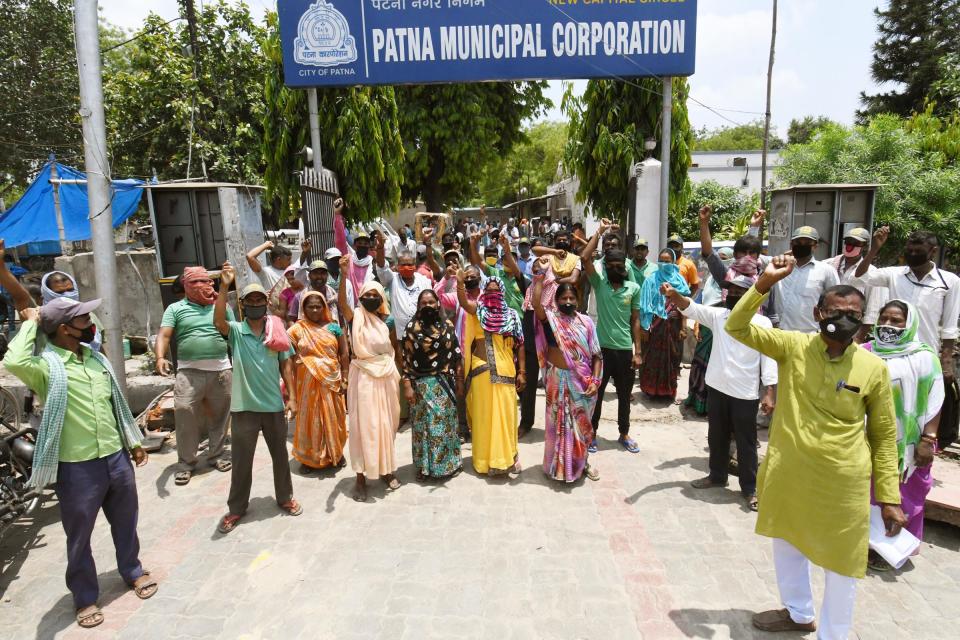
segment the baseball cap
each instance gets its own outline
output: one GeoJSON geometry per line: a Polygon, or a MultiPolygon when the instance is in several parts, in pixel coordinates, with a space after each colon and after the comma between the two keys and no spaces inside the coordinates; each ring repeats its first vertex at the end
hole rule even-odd
{"type": "Polygon", "coordinates": [[[851,239],[869,244],[871,238],[870,233],[867,229],[858,227],[849,230],[844,235],[844,239],[851,239]]]}
{"type": "Polygon", "coordinates": [[[370,239],[370,235],[365,231],[360,231],[354,235],[354,241],[355,241],[359,239],[370,239]]]}
{"type": "Polygon", "coordinates": [[[529,245],[530,241],[528,237],[523,237],[519,239],[518,245],[525,245],[523,244],[529,245]]]}
{"type": "Polygon", "coordinates": [[[450,249],[443,253],[443,255],[445,258],[452,255],[458,258],[460,257],[460,254],[458,250],[454,249],[450,249]]]}
{"type": "Polygon", "coordinates": [[[793,240],[803,238],[811,239],[815,241],[819,242],[820,238],[818,231],[813,226],[802,226],[793,231],[791,238],[793,240]]]}
{"type": "Polygon", "coordinates": [[[46,333],[53,333],[60,325],[68,323],[75,318],[90,313],[100,306],[102,299],[97,299],[87,302],[79,302],[65,298],[57,298],[39,308],[39,323],[42,330],[46,333]]]}
{"type": "Polygon", "coordinates": [[[309,265],[309,271],[318,270],[328,270],[327,264],[324,260],[318,259],[313,261],[309,265]]]}
{"type": "Polygon", "coordinates": [[[324,256],[324,260],[330,260],[334,258],[338,258],[342,257],[342,253],[339,249],[335,247],[331,247],[325,251],[324,256]]]}
{"type": "Polygon", "coordinates": [[[248,296],[254,293],[260,293],[266,296],[266,292],[262,285],[258,283],[251,283],[244,287],[240,295],[240,300],[244,299],[248,296]]]}
{"type": "Polygon", "coordinates": [[[683,240],[681,236],[678,234],[673,234],[669,236],[667,240],[668,244],[674,242],[678,243],[683,244],[683,240]]]}
{"type": "Polygon", "coordinates": [[[635,240],[634,245],[634,247],[648,247],[649,245],[648,240],[647,242],[646,238],[639,237],[635,240]]]}

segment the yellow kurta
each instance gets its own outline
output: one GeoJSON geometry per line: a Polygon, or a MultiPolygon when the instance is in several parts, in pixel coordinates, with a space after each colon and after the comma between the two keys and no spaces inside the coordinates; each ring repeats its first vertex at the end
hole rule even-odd
{"type": "Polygon", "coordinates": [[[515,384],[516,376],[513,349],[513,338],[495,334],[487,334],[482,329],[476,315],[468,315],[464,333],[469,356],[469,389],[467,397],[467,411],[472,434],[471,440],[473,466],[477,473],[487,473],[490,469],[507,470],[514,464],[518,448],[518,401],[515,384]],[[479,338],[485,339],[492,362],[472,355],[473,341],[479,338]]]}
{"type": "Polygon", "coordinates": [[[896,440],[897,428],[888,370],[880,358],[853,344],[837,359],[830,360],[821,336],[758,327],[749,322],[765,298],[752,287],[728,318],[725,328],[731,336],[777,361],[779,373],[776,408],[771,425],[768,452],[759,470],[757,482],[760,508],[756,528],[758,534],[787,540],[817,565],[843,575],[859,578],[865,575],[868,546],[871,474],[874,479],[876,500],[882,503],[900,504],[896,440]],[[840,380],[860,391],[837,387],[840,380]]]}

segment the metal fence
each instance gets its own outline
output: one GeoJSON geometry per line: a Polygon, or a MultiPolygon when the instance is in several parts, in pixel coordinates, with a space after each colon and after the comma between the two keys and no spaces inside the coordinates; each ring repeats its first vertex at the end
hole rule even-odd
{"type": "Polygon", "coordinates": [[[327,249],[334,246],[334,209],[333,204],[338,195],[338,187],[336,175],[332,172],[325,169],[319,172],[308,166],[300,175],[301,195],[301,218],[303,222],[304,236],[312,241],[312,257],[322,257],[327,249]]]}

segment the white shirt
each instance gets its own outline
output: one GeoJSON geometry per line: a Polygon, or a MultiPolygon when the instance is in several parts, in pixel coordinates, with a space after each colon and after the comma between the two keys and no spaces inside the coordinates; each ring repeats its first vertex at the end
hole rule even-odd
{"type": "MultiPolygon", "coordinates": [[[[708,386],[731,397],[744,400],[755,400],[759,398],[759,386],[761,382],[766,386],[775,385],[778,381],[778,371],[776,361],[743,344],[728,334],[724,329],[730,310],[718,307],[708,307],[692,302],[687,308],[681,311],[683,315],[710,328],[713,333],[713,344],[705,379],[708,386]]],[[[770,318],[756,313],[751,319],[751,324],[764,328],[772,328],[770,318]]]]}
{"type": "Polygon", "coordinates": [[[398,274],[394,273],[391,269],[378,267],[377,271],[381,283],[390,293],[390,309],[395,325],[395,332],[398,339],[402,339],[408,324],[416,312],[418,299],[422,291],[427,289],[433,290],[432,282],[422,274],[415,272],[413,284],[409,287],[398,274]]]}
{"type": "Polygon", "coordinates": [[[958,329],[958,317],[960,317],[960,277],[950,272],[935,267],[919,282],[909,266],[895,266],[893,267],[879,268],[864,275],[861,279],[866,286],[885,287],[889,290],[887,300],[898,299],[913,303],[919,314],[918,338],[939,352],[942,339],[956,339],[960,333],[958,329]]]}
{"type": "Polygon", "coordinates": [[[262,266],[261,271],[257,274],[265,290],[269,293],[273,288],[284,276],[284,270],[279,269],[269,264],[262,266]]]}
{"type": "Polygon", "coordinates": [[[839,276],[836,270],[828,263],[812,259],[803,266],[797,265],[788,276],[776,284],[777,290],[776,309],[781,329],[799,331],[805,333],[819,333],[819,327],[814,317],[814,310],[822,294],[831,287],[840,284],[839,276]]]}
{"type": "MultiPolygon", "coordinates": [[[[882,287],[874,287],[866,286],[862,280],[855,277],[855,273],[863,259],[862,257],[849,267],[845,267],[845,257],[841,254],[827,261],[837,271],[841,284],[853,286],[866,296],[866,305],[863,323],[869,325],[876,324],[880,309],[888,297],[888,291],[882,287]]],[[[874,266],[870,265],[868,273],[877,270],[874,266]]]]}
{"type": "Polygon", "coordinates": [[[407,251],[416,256],[417,252],[417,244],[415,240],[408,237],[406,241],[402,242],[398,239],[394,242],[390,252],[390,258],[395,265],[398,260],[400,253],[407,251]]]}

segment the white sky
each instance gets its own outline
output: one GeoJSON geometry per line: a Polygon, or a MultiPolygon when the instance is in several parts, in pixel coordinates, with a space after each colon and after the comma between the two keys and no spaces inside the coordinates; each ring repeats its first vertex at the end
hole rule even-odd
{"type": "MultiPolygon", "coordinates": [[[[810,115],[824,115],[844,123],[852,123],[860,91],[875,92],[876,87],[869,75],[872,47],[877,33],[872,10],[880,0],[846,0],[839,2],[817,2],[813,0],[788,0],[780,3],[772,104],[773,122],[784,139],[790,119],[810,115]]],[[[691,101],[688,106],[693,127],[706,126],[712,128],[762,118],[765,104],[766,73],[770,38],[772,0],[698,0],[697,72],[691,79],[691,96],[717,110],[720,116],[691,101]]],[[[100,0],[101,12],[108,20],[127,29],[136,30],[151,10],[169,20],[178,14],[177,0],[100,0]]],[[[564,117],[559,109],[563,88],[560,82],[551,82],[549,94],[555,105],[546,118],[560,120],[564,117]]],[[[248,0],[248,4],[257,17],[276,5],[275,0],[248,0]]],[[[581,92],[585,82],[576,80],[575,86],[581,92]]]]}

